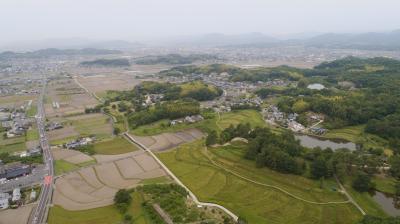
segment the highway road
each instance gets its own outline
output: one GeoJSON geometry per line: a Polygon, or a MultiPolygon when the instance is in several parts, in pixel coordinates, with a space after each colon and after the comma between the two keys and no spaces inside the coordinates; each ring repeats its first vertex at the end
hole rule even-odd
{"type": "Polygon", "coordinates": [[[52,194],[53,190],[53,186],[54,166],[52,154],[51,155],[48,139],[45,130],[45,124],[46,118],[45,120],[44,102],[44,98],[46,90],[47,80],[46,82],[46,78],[43,82],[43,87],[40,95],[38,101],[38,112],[36,117],[38,129],[40,137],[40,144],[43,151],[43,160],[45,164],[48,171],[47,176],[45,176],[38,204],[31,216],[30,223],[35,224],[39,224],[46,223],[47,219],[48,206],[51,201],[52,194]]]}

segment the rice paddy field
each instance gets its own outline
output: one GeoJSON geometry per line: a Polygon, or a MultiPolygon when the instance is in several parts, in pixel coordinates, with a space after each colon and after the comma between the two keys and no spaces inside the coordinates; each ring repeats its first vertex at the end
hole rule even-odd
{"type": "Polygon", "coordinates": [[[241,178],[226,171],[228,169],[239,175],[261,183],[277,186],[299,197],[313,202],[346,201],[345,197],[337,191],[338,187],[333,180],[325,180],[322,189],[319,182],[300,176],[283,174],[264,168],[256,168],[254,162],[243,159],[244,148],[240,144],[206,149],[202,141],[183,145],[174,150],[156,154],[182,182],[191,189],[201,201],[218,203],[226,207],[238,215],[247,219],[249,223],[319,223],[323,224],[330,223],[354,223],[362,217],[361,213],[350,203],[341,204],[319,205],[299,200],[272,188],[260,185],[241,178]],[[214,165],[212,161],[219,165],[214,165]]]}

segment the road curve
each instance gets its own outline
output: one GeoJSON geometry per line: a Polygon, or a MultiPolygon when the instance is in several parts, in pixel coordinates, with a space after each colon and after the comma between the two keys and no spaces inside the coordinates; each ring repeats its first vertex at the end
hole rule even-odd
{"type": "Polygon", "coordinates": [[[236,221],[238,220],[238,216],[226,208],[220,205],[214,203],[200,202],[198,199],[191,190],[182,183],[169,169],[161,160],[159,160],[157,156],[150,150],[144,145],[137,141],[131,136],[130,137],[129,133],[125,132],[124,135],[130,139],[131,141],[135,143],[150,154],[159,164],[179,185],[186,189],[189,193],[189,195],[196,204],[200,206],[204,206],[215,207],[221,209],[236,221]]]}

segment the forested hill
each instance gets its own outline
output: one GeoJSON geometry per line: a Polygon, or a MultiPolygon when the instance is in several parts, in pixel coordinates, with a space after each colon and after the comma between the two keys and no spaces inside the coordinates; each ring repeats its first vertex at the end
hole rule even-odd
{"type": "Polygon", "coordinates": [[[190,64],[197,61],[204,61],[215,60],[219,59],[214,55],[202,54],[200,54],[182,55],[178,54],[167,54],[169,55],[148,56],[134,60],[136,64],[148,65],[159,64],[168,64],[172,65],[185,64],[190,64]]]}
{"type": "Polygon", "coordinates": [[[129,60],[121,58],[117,59],[99,59],[91,61],[84,61],[80,63],[80,65],[85,66],[97,66],[116,67],[125,67],[130,66],[130,64],[129,60]]]}

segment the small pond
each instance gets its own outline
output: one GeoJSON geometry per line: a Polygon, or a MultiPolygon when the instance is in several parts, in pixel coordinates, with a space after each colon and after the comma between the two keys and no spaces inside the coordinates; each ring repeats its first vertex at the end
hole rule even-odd
{"type": "Polygon", "coordinates": [[[400,204],[399,199],[395,199],[397,198],[393,195],[377,191],[373,191],[375,192],[370,192],[371,196],[372,196],[376,203],[378,203],[381,207],[388,215],[395,216],[400,216],[400,204]]]}
{"type": "Polygon", "coordinates": [[[312,136],[297,134],[296,133],[295,138],[299,140],[302,146],[310,148],[319,147],[322,149],[330,148],[334,150],[342,148],[346,148],[350,150],[356,150],[357,147],[355,143],[339,139],[326,139],[312,136]]]}

